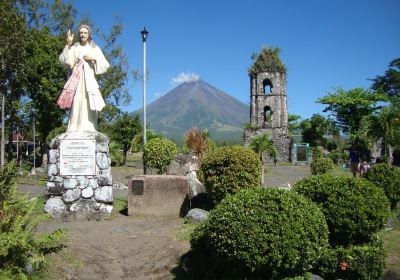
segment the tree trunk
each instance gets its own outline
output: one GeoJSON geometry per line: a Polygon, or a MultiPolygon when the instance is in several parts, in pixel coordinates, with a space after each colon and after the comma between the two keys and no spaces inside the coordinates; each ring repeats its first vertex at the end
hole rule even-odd
{"type": "Polygon", "coordinates": [[[13,159],[13,127],[11,123],[10,124],[8,139],[8,157],[7,155],[8,162],[12,161],[13,159]]]}
{"type": "Polygon", "coordinates": [[[2,93],[2,97],[1,114],[1,125],[2,123],[1,132],[1,166],[4,166],[5,164],[5,134],[4,136],[5,128],[4,130],[5,124],[5,95],[6,94],[2,93]]]}
{"type": "Polygon", "coordinates": [[[264,184],[265,176],[265,169],[266,165],[264,157],[262,157],[261,160],[262,164],[261,179],[261,186],[265,185],[264,184]]]}
{"type": "Polygon", "coordinates": [[[123,150],[123,165],[126,165],[126,160],[127,156],[128,148],[124,147],[123,150]]]}

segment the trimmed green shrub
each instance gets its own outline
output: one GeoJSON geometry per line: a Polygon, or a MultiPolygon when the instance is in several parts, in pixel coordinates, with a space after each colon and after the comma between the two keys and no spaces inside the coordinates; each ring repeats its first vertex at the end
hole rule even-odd
{"type": "Polygon", "coordinates": [[[385,266],[385,253],[382,242],[376,240],[369,243],[361,245],[353,245],[346,248],[341,246],[333,249],[328,249],[315,271],[315,273],[321,276],[325,279],[350,279],[359,280],[380,279],[383,273],[385,266]]]}
{"type": "Polygon", "coordinates": [[[11,279],[26,279],[25,266],[32,266],[36,271],[40,269],[44,261],[43,255],[47,252],[54,251],[62,234],[62,230],[58,230],[50,234],[33,235],[34,230],[38,223],[48,218],[48,216],[43,214],[39,215],[34,214],[35,205],[37,200],[27,200],[27,198],[18,194],[16,184],[16,167],[14,161],[0,169],[0,278],[12,275],[11,279]]]}
{"type": "Polygon", "coordinates": [[[261,178],[261,163],[256,153],[241,146],[225,146],[209,152],[207,154],[203,160],[201,167],[201,177],[209,195],[214,204],[218,204],[227,194],[233,194],[240,190],[245,189],[255,188],[259,187],[261,178]]]}
{"type": "MultiPolygon", "coordinates": [[[[196,263],[202,265],[200,273],[208,275],[213,275],[214,279],[281,279],[285,277],[303,276],[314,264],[320,257],[328,245],[328,231],[326,222],[322,213],[314,203],[304,197],[293,192],[270,188],[258,188],[260,189],[243,190],[234,195],[229,195],[216,206],[204,224],[195,230],[191,238],[191,244],[195,255],[200,258],[196,263]]],[[[199,279],[210,279],[206,276],[199,279]]]]}
{"type": "Polygon", "coordinates": [[[328,158],[318,157],[317,158],[313,158],[311,165],[310,163],[311,173],[313,175],[324,174],[329,172],[330,171],[334,168],[334,164],[332,160],[333,159],[328,158]]]}
{"type": "Polygon", "coordinates": [[[330,244],[334,246],[346,246],[350,244],[361,244],[370,241],[373,235],[383,228],[389,214],[389,203],[383,191],[370,182],[364,179],[357,180],[352,178],[340,177],[325,174],[308,177],[297,182],[294,187],[295,191],[309,198],[317,204],[324,214],[329,228],[330,236],[330,244]]]}
{"type": "Polygon", "coordinates": [[[164,173],[166,168],[177,155],[177,149],[175,143],[167,139],[163,138],[154,138],[146,142],[146,143],[143,147],[143,160],[146,167],[156,169],[158,174],[164,173]]]}
{"type": "Polygon", "coordinates": [[[391,209],[395,209],[397,204],[400,200],[400,168],[392,166],[386,163],[375,164],[371,169],[369,169],[365,177],[365,178],[373,183],[377,186],[383,189],[391,204],[391,209]]]}

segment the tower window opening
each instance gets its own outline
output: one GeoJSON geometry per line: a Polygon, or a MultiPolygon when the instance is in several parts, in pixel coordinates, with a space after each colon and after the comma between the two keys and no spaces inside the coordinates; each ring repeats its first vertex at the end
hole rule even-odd
{"type": "Polygon", "coordinates": [[[269,106],[265,106],[264,109],[264,123],[270,123],[272,119],[272,115],[273,113],[270,107],[269,106]]]}
{"type": "Polygon", "coordinates": [[[263,92],[264,94],[273,93],[273,87],[272,83],[269,79],[265,79],[263,82],[263,92]]]}

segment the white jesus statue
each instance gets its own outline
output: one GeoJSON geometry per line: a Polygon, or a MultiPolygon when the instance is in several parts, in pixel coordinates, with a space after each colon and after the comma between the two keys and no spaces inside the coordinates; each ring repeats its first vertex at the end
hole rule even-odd
{"type": "Polygon", "coordinates": [[[57,101],[57,103],[62,109],[70,107],[68,127],[67,132],[97,132],[97,111],[101,111],[104,107],[105,103],[99,90],[98,84],[95,78],[95,74],[101,74],[106,72],[110,66],[99,47],[93,41],[90,27],[86,25],[81,25],[78,30],[79,32],[79,42],[73,43],[74,36],[69,29],[67,36],[67,44],[63,50],[59,57],[60,62],[72,69],[71,75],[64,87],[63,91],[57,101]]]}

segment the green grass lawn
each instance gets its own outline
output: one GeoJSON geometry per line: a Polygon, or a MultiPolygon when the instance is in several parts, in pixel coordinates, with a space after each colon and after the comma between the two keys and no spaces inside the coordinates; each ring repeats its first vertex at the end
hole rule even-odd
{"type": "Polygon", "coordinates": [[[391,212],[391,217],[394,222],[394,226],[393,230],[385,230],[380,232],[378,236],[383,240],[385,249],[387,254],[386,265],[386,269],[393,271],[400,275],[400,220],[399,222],[400,216],[400,207],[398,206],[396,210],[391,212]]]}

